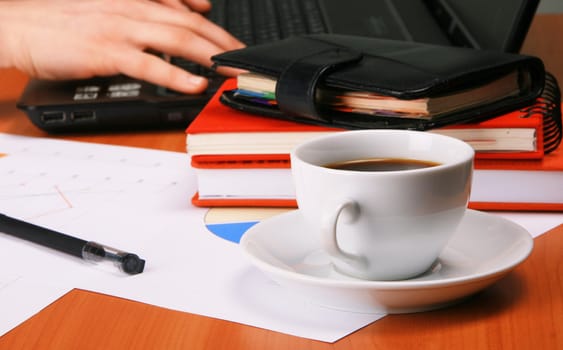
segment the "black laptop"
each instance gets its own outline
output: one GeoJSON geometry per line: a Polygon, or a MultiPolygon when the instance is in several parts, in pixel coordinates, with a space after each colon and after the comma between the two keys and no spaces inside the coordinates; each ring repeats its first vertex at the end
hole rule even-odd
{"type": "MultiPolygon", "coordinates": [[[[255,45],[300,34],[331,33],[379,37],[391,39],[470,47],[478,49],[493,49],[518,53],[540,0],[315,0],[212,0],[213,8],[208,15],[210,19],[227,29],[247,45],[255,45]]],[[[70,81],[57,81],[31,80],[26,87],[18,104],[36,126],[48,132],[82,132],[152,128],[185,128],[198,113],[220,85],[224,78],[205,68],[178,58],[171,58],[171,62],[195,73],[209,77],[210,83],[207,92],[197,95],[185,95],[122,75],[70,81]]]]}

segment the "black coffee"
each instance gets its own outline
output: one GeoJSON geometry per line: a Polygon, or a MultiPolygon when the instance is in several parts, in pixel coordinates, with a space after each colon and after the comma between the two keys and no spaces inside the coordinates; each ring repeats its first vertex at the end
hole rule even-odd
{"type": "Polygon", "coordinates": [[[373,158],[371,159],[361,159],[344,161],[325,164],[324,167],[343,170],[362,171],[378,172],[385,171],[398,171],[411,170],[431,167],[440,165],[440,163],[430,161],[413,159],[391,158],[373,158]]]}

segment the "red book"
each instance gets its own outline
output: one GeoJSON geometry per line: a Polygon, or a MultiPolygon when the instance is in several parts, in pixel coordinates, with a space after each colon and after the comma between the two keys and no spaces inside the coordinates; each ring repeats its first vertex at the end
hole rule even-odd
{"type": "MultiPolygon", "coordinates": [[[[473,209],[488,210],[543,211],[563,211],[563,146],[546,155],[540,160],[476,160],[471,197],[469,207],[473,209]]],[[[192,199],[194,205],[206,207],[219,206],[249,206],[292,207],[296,206],[290,168],[286,167],[204,168],[195,168],[199,183],[198,187],[201,193],[197,193],[192,199]]]]}
{"type": "Polygon", "coordinates": [[[523,160],[515,159],[511,160],[475,159],[475,167],[474,184],[471,197],[470,207],[475,209],[492,210],[563,211],[563,146],[537,160],[523,160]],[[495,197],[504,199],[492,201],[495,197]]]}
{"type": "MultiPolygon", "coordinates": [[[[196,166],[204,163],[208,165],[214,161],[222,162],[227,161],[232,163],[236,160],[243,162],[260,159],[264,161],[271,159],[277,161],[282,158],[288,160],[288,154],[295,145],[310,138],[334,132],[344,131],[343,129],[299,123],[249,114],[225,106],[219,102],[219,96],[223,90],[235,88],[236,80],[228,80],[186,130],[187,138],[187,150],[196,166]]],[[[474,146],[477,158],[514,158],[537,159],[543,156],[542,114],[516,111],[511,113],[479,123],[458,125],[441,128],[430,131],[450,135],[468,142],[474,146]]]]}

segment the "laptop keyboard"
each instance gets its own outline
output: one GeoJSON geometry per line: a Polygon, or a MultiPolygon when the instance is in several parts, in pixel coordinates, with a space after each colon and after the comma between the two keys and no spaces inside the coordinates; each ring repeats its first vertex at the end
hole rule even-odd
{"type": "Polygon", "coordinates": [[[326,32],[326,27],[316,0],[214,0],[213,9],[210,14],[209,19],[226,29],[236,37],[247,45],[256,45],[282,39],[294,35],[322,33],[326,32]]]}
{"type": "MultiPolygon", "coordinates": [[[[212,11],[207,15],[209,19],[224,28],[248,46],[280,40],[294,35],[327,33],[327,27],[323,20],[317,0],[212,0],[212,11]]],[[[211,78],[217,75],[213,71],[194,63],[178,57],[171,57],[170,62],[193,73],[211,78]]]]}

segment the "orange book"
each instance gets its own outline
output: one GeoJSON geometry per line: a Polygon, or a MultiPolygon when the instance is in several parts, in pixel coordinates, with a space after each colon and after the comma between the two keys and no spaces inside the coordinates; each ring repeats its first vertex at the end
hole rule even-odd
{"type": "MultiPolygon", "coordinates": [[[[235,158],[242,162],[259,159],[266,160],[278,160],[282,154],[288,159],[289,152],[297,144],[313,137],[344,130],[339,128],[333,128],[270,118],[242,112],[223,105],[219,101],[219,97],[223,90],[235,88],[236,80],[228,80],[186,130],[187,151],[196,165],[204,163],[208,165],[214,160],[232,162],[235,158]]],[[[509,158],[538,159],[544,155],[542,120],[543,114],[537,111],[532,112],[521,110],[479,123],[450,126],[429,131],[450,135],[466,141],[474,146],[477,158],[509,158]]]]}
{"type": "Polygon", "coordinates": [[[435,132],[461,139],[473,146],[477,159],[539,159],[543,157],[544,153],[543,124],[543,113],[533,110],[519,110],[475,124],[459,124],[431,130],[430,132],[435,132]]]}
{"type": "MultiPolygon", "coordinates": [[[[545,211],[563,211],[563,147],[560,147],[540,160],[476,160],[471,197],[469,207],[473,209],[486,210],[545,211]]],[[[250,206],[295,207],[296,203],[289,165],[284,167],[230,168],[196,168],[199,192],[191,199],[194,205],[206,207],[221,206],[250,206]]]]}
{"type": "Polygon", "coordinates": [[[475,159],[475,170],[474,183],[470,205],[471,208],[485,210],[515,210],[538,211],[563,211],[563,147],[560,147],[538,160],[521,160],[515,159],[511,160],[475,159]],[[505,200],[490,201],[490,196],[496,196],[505,200]],[[480,187],[480,183],[487,184],[480,187]]]}

